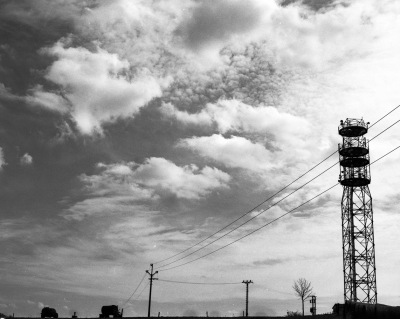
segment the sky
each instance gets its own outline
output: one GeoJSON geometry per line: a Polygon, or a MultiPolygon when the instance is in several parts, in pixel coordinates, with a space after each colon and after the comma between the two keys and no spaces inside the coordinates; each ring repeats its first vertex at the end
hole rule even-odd
{"type": "MultiPolygon", "coordinates": [[[[249,314],[274,316],[302,309],[292,287],[294,281],[302,277],[310,281],[317,299],[317,313],[330,313],[335,302],[343,302],[341,207],[342,186],[338,185],[300,208],[295,208],[337,183],[339,170],[337,153],[273,198],[267,199],[338,149],[338,122],[347,118],[362,118],[373,124],[399,104],[400,68],[400,2],[385,0],[286,0],[282,1],[240,0],[86,0],[1,0],[0,11],[0,313],[37,317],[44,306],[55,307],[60,316],[97,317],[103,305],[115,304],[124,308],[124,316],[146,316],[149,290],[147,271],[153,262],[158,280],[153,283],[151,315],[174,316],[240,316],[245,309],[245,279],[255,282],[249,286],[249,314]],[[333,165],[333,167],[289,197],[283,198],[333,165]],[[292,210],[296,210],[253,233],[249,233],[292,210]],[[187,250],[224,227],[220,233],[187,250]],[[256,217],[236,230],[232,229],[252,218],[256,217]],[[247,216],[224,228],[247,212],[247,216]]],[[[390,305],[400,304],[400,240],[399,169],[400,151],[395,151],[371,166],[376,256],[378,303],[390,305]]],[[[371,162],[400,145],[398,123],[370,143],[371,162]]],[[[372,127],[366,136],[371,139],[399,119],[399,108],[372,127]]]]}

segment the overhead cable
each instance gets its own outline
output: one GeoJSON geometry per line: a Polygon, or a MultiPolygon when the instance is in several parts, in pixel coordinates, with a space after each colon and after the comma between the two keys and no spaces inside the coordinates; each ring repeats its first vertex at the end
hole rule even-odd
{"type": "MultiPolygon", "coordinates": [[[[324,162],[332,156],[337,153],[337,149],[336,151],[329,155],[324,159],[318,163],[287,185],[269,197],[265,200],[242,215],[227,225],[202,240],[178,253],[166,258],[153,263],[154,265],[165,261],[173,258],[197,246],[205,241],[210,238],[219,233],[223,230],[227,228],[242,218],[246,216],[265,203],[273,198],[287,188],[304,176],[324,162]]],[[[400,107],[400,105],[398,105],[382,117],[377,121],[370,125],[369,128],[371,128],[398,108],[400,107]]],[[[399,121],[393,124],[385,130],[373,137],[370,141],[371,141],[377,137],[399,121]]],[[[168,264],[159,267],[163,267],[172,263],[168,263],[168,264]]],[[[219,237],[221,238],[225,236],[219,237]]],[[[181,260],[181,258],[177,260],[181,260]]]]}
{"type": "Polygon", "coordinates": [[[295,210],[303,206],[309,202],[327,192],[331,189],[338,185],[340,183],[337,183],[332,186],[324,191],[315,196],[293,209],[284,214],[283,214],[269,222],[260,227],[241,237],[235,240],[230,243],[223,246],[205,255],[204,255],[192,260],[179,265],[164,269],[159,270],[159,272],[170,270],[179,267],[183,266],[203,258],[210,255],[231,245],[244,238],[249,236],[263,228],[291,213],[295,210]]]}
{"type": "MultiPolygon", "coordinates": [[[[162,268],[172,264],[185,258],[205,248],[236,230],[241,227],[276,205],[309,183],[329,170],[339,162],[337,162],[324,171],[286,196],[266,209],[262,210],[262,211],[245,222],[239,225],[223,235],[219,237],[207,244],[195,250],[188,254],[166,264],[159,266],[159,268],[162,268]]],[[[191,249],[215,235],[228,227],[240,219],[252,212],[266,202],[274,197],[288,187],[312,170],[321,164],[328,159],[333,155],[337,153],[337,150],[323,160],[310,169],[295,180],[271,196],[267,199],[244,214],[229,224],[199,242],[180,252],[168,258],[161,260],[156,263],[160,263],[167,260],[168,260],[181,254],[191,249]]],[[[399,120],[394,123],[378,134],[373,137],[370,141],[374,140],[376,138],[399,122],[399,120]]],[[[382,117],[376,122],[371,127],[378,122],[398,108],[400,105],[395,108],[382,117]]]]}
{"type": "Polygon", "coordinates": [[[273,207],[277,205],[288,197],[290,196],[323,174],[329,170],[337,164],[339,162],[335,162],[335,163],[325,170],[306,183],[296,189],[275,203],[271,205],[243,223],[237,226],[228,232],[205,245],[182,257],[174,261],[168,263],[159,267],[158,269],[162,268],[181,260],[207,247],[217,241],[228,235],[239,228],[248,223],[273,207]]]}
{"type": "Polygon", "coordinates": [[[377,121],[370,125],[369,128],[373,127],[375,125],[383,119],[394,111],[398,108],[400,107],[400,105],[399,105],[393,109],[382,117],[377,121]]]}
{"type": "Polygon", "coordinates": [[[176,281],[160,279],[158,277],[158,281],[163,282],[175,283],[182,284],[200,285],[239,285],[242,283],[210,283],[192,282],[176,281]]]}
{"type": "Polygon", "coordinates": [[[146,276],[146,273],[145,273],[138,285],[131,295],[123,305],[122,307],[124,307],[130,300],[138,289],[146,276]]]}
{"type": "Polygon", "coordinates": [[[138,300],[138,299],[142,294],[144,291],[149,285],[149,283],[147,283],[140,293],[134,300],[134,301],[138,300]]]}
{"type": "Polygon", "coordinates": [[[369,142],[370,142],[379,136],[383,133],[385,132],[399,122],[400,122],[400,120],[398,120],[384,130],[379,133],[369,140],[369,142]]]}
{"type": "Polygon", "coordinates": [[[245,213],[227,225],[200,241],[186,249],[174,255],[162,260],[153,263],[154,265],[158,263],[160,263],[173,258],[197,246],[205,241],[210,238],[219,233],[223,230],[227,228],[242,218],[246,216],[265,203],[273,198],[287,188],[304,176],[311,171],[327,160],[332,156],[338,152],[336,151],[335,151],[324,159],[315,165],[307,171],[278,191],[266,199],[262,202],[245,213]]]}
{"type": "MultiPolygon", "coordinates": [[[[337,186],[340,183],[336,183],[327,189],[308,200],[304,202],[300,205],[293,209],[283,214],[269,222],[260,227],[241,237],[217,249],[197,258],[179,265],[164,269],[159,270],[159,272],[165,271],[180,267],[191,263],[208,256],[229,246],[249,236],[267,226],[273,223],[303,206],[311,201],[327,192],[337,186]]],[[[400,148],[400,145],[383,155],[369,165],[372,165],[393,152],[398,149],[400,148]]]]}

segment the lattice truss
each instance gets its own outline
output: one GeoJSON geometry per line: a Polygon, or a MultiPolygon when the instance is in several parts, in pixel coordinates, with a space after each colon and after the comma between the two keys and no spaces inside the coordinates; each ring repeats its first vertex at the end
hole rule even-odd
{"type": "Polygon", "coordinates": [[[343,256],[345,300],[372,303],[377,303],[376,278],[375,253],[374,240],[373,219],[372,200],[368,185],[359,187],[343,187],[342,208],[343,256]]]}
{"type": "Polygon", "coordinates": [[[343,143],[339,145],[340,174],[339,181],[343,187],[343,193],[341,205],[342,215],[343,259],[344,285],[344,295],[345,301],[349,301],[371,303],[377,303],[376,275],[375,254],[373,219],[372,198],[369,189],[369,185],[371,180],[370,171],[369,144],[363,135],[367,133],[368,129],[368,123],[358,119],[346,119],[345,123],[342,120],[339,129],[339,133],[343,138],[343,143]]]}

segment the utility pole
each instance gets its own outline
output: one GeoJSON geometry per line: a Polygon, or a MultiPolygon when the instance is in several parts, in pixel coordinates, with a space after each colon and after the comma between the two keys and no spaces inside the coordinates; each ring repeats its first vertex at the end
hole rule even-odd
{"type": "Polygon", "coordinates": [[[248,286],[250,283],[254,283],[250,280],[243,280],[242,284],[243,283],[246,284],[246,317],[248,317],[248,294],[249,290],[248,286]]]}
{"type": "Polygon", "coordinates": [[[158,273],[158,271],[157,271],[153,273],[153,264],[150,264],[151,268],[151,271],[146,270],[146,274],[147,272],[150,276],[149,280],[150,280],[149,300],[148,309],[148,317],[150,317],[151,305],[152,286],[152,284],[153,280],[157,280],[159,278],[154,278],[152,277],[158,273]]]}

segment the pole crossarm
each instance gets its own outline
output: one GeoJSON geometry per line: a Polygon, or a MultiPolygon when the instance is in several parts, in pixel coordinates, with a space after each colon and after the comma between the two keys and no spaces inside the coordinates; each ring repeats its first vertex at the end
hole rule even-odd
{"type": "Polygon", "coordinates": [[[245,316],[248,317],[248,300],[249,288],[249,284],[253,283],[252,280],[243,280],[242,284],[243,283],[246,284],[246,311],[245,316]]]}
{"type": "Polygon", "coordinates": [[[151,268],[151,271],[146,270],[146,273],[150,275],[150,279],[149,277],[150,283],[149,295],[148,312],[148,317],[150,317],[151,309],[151,302],[152,290],[152,286],[153,280],[158,280],[158,278],[152,278],[159,272],[157,271],[153,272],[153,264],[150,264],[151,268]]]}

